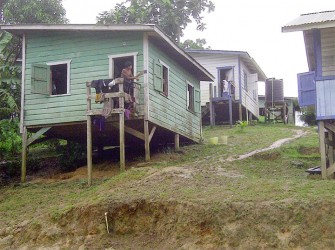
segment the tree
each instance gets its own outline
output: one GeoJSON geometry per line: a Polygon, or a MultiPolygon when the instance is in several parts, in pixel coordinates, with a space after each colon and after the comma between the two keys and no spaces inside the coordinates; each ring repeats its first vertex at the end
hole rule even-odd
{"type": "Polygon", "coordinates": [[[126,0],[126,1],[116,5],[114,9],[100,13],[97,17],[97,22],[103,24],[123,24],[121,23],[134,24],[138,23],[147,24],[156,24],[173,40],[178,43],[183,35],[183,31],[189,23],[191,23],[193,18],[197,25],[197,30],[205,30],[205,24],[203,21],[203,17],[201,14],[205,11],[211,12],[214,11],[215,7],[212,1],[208,0],[126,0]]]}
{"type": "Polygon", "coordinates": [[[180,47],[184,49],[211,49],[211,47],[210,46],[206,47],[205,46],[207,43],[205,39],[199,39],[199,38],[194,41],[190,39],[185,40],[184,42],[180,43],[180,47]]]}
{"type": "MultiPolygon", "coordinates": [[[[21,70],[17,62],[18,58],[21,58],[22,50],[22,43],[21,39],[6,32],[0,32],[0,112],[0,119],[9,115],[7,114],[19,113],[20,107],[20,88],[21,70]]],[[[62,0],[5,0],[0,2],[0,20],[1,24],[17,24],[40,23],[67,23],[68,21],[65,16],[66,12],[62,5],[62,0]]]]}
{"type": "Polygon", "coordinates": [[[22,24],[45,23],[52,23],[56,24],[67,23],[66,12],[62,4],[62,0],[5,0],[3,7],[3,24],[22,24]]]}

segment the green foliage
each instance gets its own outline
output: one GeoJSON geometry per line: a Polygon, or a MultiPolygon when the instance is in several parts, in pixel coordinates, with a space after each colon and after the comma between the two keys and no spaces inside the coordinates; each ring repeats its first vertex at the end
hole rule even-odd
{"type": "Polygon", "coordinates": [[[180,47],[184,49],[211,49],[210,46],[206,47],[205,46],[207,42],[206,43],[206,39],[199,39],[199,38],[194,41],[190,39],[188,39],[183,42],[179,44],[180,47]]]}
{"type": "Polygon", "coordinates": [[[19,67],[13,66],[4,66],[0,68],[0,119],[7,118],[15,114],[19,114],[20,110],[20,98],[21,82],[19,78],[21,71],[19,67]]]}
{"type": "Polygon", "coordinates": [[[242,131],[247,125],[248,127],[248,122],[246,121],[242,121],[238,120],[236,123],[236,127],[240,128],[242,131]]]}
{"type": "Polygon", "coordinates": [[[316,116],[315,107],[313,106],[309,106],[307,107],[302,109],[302,111],[301,120],[307,124],[307,125],[312,126],[317,125],[316,116]]]}
{"type": "Polygon", "coordinates": [[[197,30],[205,30],[205,24],[201,15],[205,11],[211,12],[214,11],[215,7],[212,1],[208,0],[189,0],[191,1],[181,0],[174,1],[168,0],[124,0],[126,1],[116,5],[114,9],[100,13],[97,17],[97,22],[103,24],[123,24],[121,23],[134,24],[138,23],[147,24],[157,24],[170,38],[179,43],[180,39],[183,35],[183,31],[189,23],[191,23],[193,18],[197,25],[197,30]]]}
{"type": "Polygon", "coordinates": [[[0,123],[0,159],[6,158],[10,158],[14,157],[18,155],[20,151],[22,142],[21,137],[19,134],[19,123],[17,119],[13,119],[15,120],[1,120],[0,123]]]}
{"type": "Polygon", "coordinates": [[[55,24],[67,23],[66,12],[62,4],[62,0],[7,0],[3,7],[3,22],[6,24],[21,24],[44,23],[57,23],[55,24]]]}

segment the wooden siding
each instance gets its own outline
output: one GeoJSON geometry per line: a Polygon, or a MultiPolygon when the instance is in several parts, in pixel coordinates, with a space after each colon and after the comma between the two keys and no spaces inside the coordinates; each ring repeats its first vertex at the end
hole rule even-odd
{"type": "Polygon", "coordinates": [[[335,79],[332,80],[316,81],[317,104],[317,118],[324,117],[325,119],[329,119],[329,117],[334,117],[335,115],[335,79]]]}
{"type": "MultiPolygon", "coordinates": [[[[42,34],[27,34],[25,87],[24,124],[26,126],[46,124],[53,124],[69,122],[86,121],[86,81],[95,79],[108,78],[109,70],[109,60],[108,55],[132,52],[138,52],[137,59],[137,71],[143,70],[143,37],[141,33],[132,33],[120,32],[116,33],[98,32],[77,32],[69,33],[45,32],[42,34]],[[31,72],[33,64],[45,64],[48,62],[63,61],[66,60],[71,60],[70,67],[70,95],[52,96],[31,93],[31,72]]],[[[143,100],[143,89],[141,87],[141,95],[143,100]]],[[[142,106],[144,101],[140,100],[142,106]]]]}
{"type": "Polygon", "coordinates": [[[250,112],[252,112],[254,116],[258,117],[259,115],[259,111],[258,98],[257,96],[255,100],[253,97],[253,90],[257,89],[257,94],[258,92],[258,84],[253,82],[250,82],[251,75],[250,71],[245,64],[244,64],[242,60],[240,64],[241,66],[241,76],[242,96],[242,105],[247,108],[250,112]],[[244,71],[247,75],[247,89],[244,88],[244,71]]]}
{"type": "MultiPolygon", "coordinates": [[[[226,55],[218,54],[216,55],[212,54],[198,53],[194,53],[190,52],[189,54],[194,58],[215,77],[215,81],[213,83],[213,88],[215,85],[218,89],[218,67],[226,67],[230,66],[233,67],[234,74],[235,92],[235,99],[239,99],[238,66],[238,61],[237,56],[231,55],[226,55]]],[[[210,82],[205,82],[201,81],[201,105],[205,105],[209,100],[209,86],[210,82]]]]}
{"type": "Polygon", "coordinates": [[[321,38],[322,68],[322,76],[335,76],[335,28],[328,28],[326,29],[321,29],[321,38]]]}
{"type": "Polygon", "coordinates": [[[185,71],[182,67],[168,55],[151,43],[149,43],[149,67],[148,71],[149,75],[149,120],[158,125],[180,134],[192,140],[199,141],[201,137],[201,113],[190,112],[187,108],[187,81],[194,85],[195,90],[199,90],[200,85],[199,81],[189,73],[185,71]],[[160,60],[169,67],[169,77],[168,96],[164,96],[164,94],[154,89],[154,66],[156,61],[160,60]]]}

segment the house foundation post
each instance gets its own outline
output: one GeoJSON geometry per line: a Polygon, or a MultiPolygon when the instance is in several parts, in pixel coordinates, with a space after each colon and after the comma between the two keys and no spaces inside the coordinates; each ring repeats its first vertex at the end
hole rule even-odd
{"type": "Polygon", "coordinates": [[[179,134],[176,133],[175,136],[174,141],[175,141],[174,145],[175,143],[175,151],[179,151],[180,149],[180,138],[179,134]]]}
{"type": "Polygon", "coordinates": [[[28,140],[27,135],[27,129],[24,125],[23,129],[22,138],[22,154],[21,177],[21,181],[22,183],[26,181],[26,175],[27,157],[27,147],[28,149],[27,140],[28,140]]]}
{"type": "Polygon", "coordinates": [[[318,122],[319,136],[319,142],[321,158],[321,174],[323,179],[326,179],[327,177],[327,173],[326,156],[326,151],[325,136],[325,132],[324,121],[320,121],[318,122]]]}

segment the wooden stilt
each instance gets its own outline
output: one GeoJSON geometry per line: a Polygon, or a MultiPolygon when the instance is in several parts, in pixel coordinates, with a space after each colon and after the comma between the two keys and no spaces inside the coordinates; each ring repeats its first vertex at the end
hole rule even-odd
{"type": "Polygon", "coordinates": [[[242,109],[242,105],[243,104],[239,103],[239,120],[242,121],[243,120],[242,109]]]}
{"type": "Polygon", "coordinates": [[[249,111],[249,121],[251,124],[252,118],[252,112],[249,111]]]}
{"type": "MultiPolygon", "coordinates": [[[[121,172],[125,171],[125,130],[124,126],[125,126],[124,112],[120,112],[122,113],[119,113],[119,125],[120,139],[119,137],[120,143],[120,170],[121,172]]],[[[119,99],[119,107],[122,111],[124,108],[124,98],[122,95],[119,99]]],[[[119,84],[119,91],[122,92],[123,92],[123,84],[119,84]]]]}
{"type": "Polygon", "coordinates": [[[27,138],[27,129],[24,125],[23,129],[22,138],[22,157],[21,174],[21,181],[22,183],[26,181],[26,175],[27,157],[27,138]]]}
{"type": "Polygon", "coordinates": [[[319,136],[319,142],[321,158],[321,170],[322,178],[325,179],[327,178],[327,172],[326,157],[325,140],[325,134],[324,121],[320,121],[318,122],[319,136]]]}
{"type": "MultiPolygon", "coordinates": [[[[92,182],[92,120],[90,115],[87,115],[87,163],[88,181],[88,185],[91,186],[92,182]]],[[[91,94],[90,82],[86,82],[87,90],[87,97],[89,97],[91,94]]],[[[91,100],[90,98],[87,98],[87,112],[89,113],[91,110],[91,100]]]]}
{"type": "Polygon", "coordinates": [[[328,148],[328,154],[329,164],[330,166],[334,164],[334,149],[333,144],[334,136],[334,132],[330,130],[328,130],[328,143],[329,141],[328,148]]]}
{"type": "Polygon", "coordinates": [[[179,134],[176,133],[175,136],[175,140],[174,138],[175,142],[175,151],[179,151],[180,149],[180,138],[179,134]]]}
{"type": "Polygon", "coordinates": [[[145,161],[150,161],[150,140],[149,135],[150,137],[149,130],[149,121],[145,120],[144,121],[144,135],[145,141],[144,139],[145,143],[145,161]]]}
{"type": "Polygon", "coordinates": [[[91,116],[87,115],[87,162],[88,180],[88,185],[91,186],[92,182],[92,127],[91,116]]]}
{"type": "Polygon", "coordinates": [[[230,128],[234,127],[233,126],[232,111],[232,98],[230,95],[229,102],[229,120],[230,128]]]}
{"type": "Polygon", "coordinates": [[[213,93],[213,84],[211,83],[209,84],[210,100],[210,107],[209,105],[210,111],[210,124],[211,126],[215,126],[214,114],[213,93]]]}

